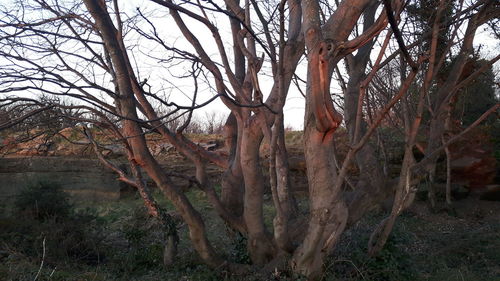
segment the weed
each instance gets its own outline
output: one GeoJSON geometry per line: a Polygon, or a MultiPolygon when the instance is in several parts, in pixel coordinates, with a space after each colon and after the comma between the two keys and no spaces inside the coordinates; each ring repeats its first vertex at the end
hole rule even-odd
{"type": "Polygon", "coordinates": [[[251,264],[251,260],[247,250],[247,238],[242,235],[239,232],[234,239],[233,239],[231,244],[230,259],[237,263],[247,264],[251,264]]]}
{"type": "MultiPolygon", "coordinates": [[[[101,202],[89,208],[66,205],[65,195],[45,196],[54,202],[62,202],[63,206],[48,206],[67,210],[61,212],[45,209],[42,198],[29,193],[26,198],[35,197],[36,204],[24,204],[35,208],[16,207],[20,215],[14,217],[0,216],[0,280],[33,280],[39,269],[43,254],[42,240],[46,239],[44,264],[37,280],[206,280],[247,281],[277,280],[286,281],[307,280],[291,271],[275,272],[268,276],[263,276],[256,273],[238,277],[222,270],[215,270],[203,264],[190,244],[187,227],[180,227],[179,255],[175,263],[167,268],[162,265],[164,234],[162,227],[148,215],[139,198],[129,198],[115,202],[101,202]]],[[[332,257],[328,260],[323,280],[343,280],[347,281],[362,280],[473,280],[496,280],[500,269],[500,222],[468,221],[447,216],[443,213],[422,216],[404,213],[399,217],[393,233],[381,253],[372,259],[367,256],[366,247],[369,236],[374,227],[382,218],[382,214],[375,214],[367,217],[345,232],[332,257]]],[[[223,222],[214,213],[201,191],[193,190],[187,193],[206,220],[208,237],[216,249],[227,254],[226,258],[235,263],[250,264],[246,239],[242,236],[235,236],[233,242],[222,230],[223,222]]],[[[264,209],[265,216],[273,219],[274,209],[266,205],[264,209]]],[[[172,209],[172,205],[156,192],[162,205],[172,209]]],[[[301,209],[307,209],[308,201],[299,199],[301,209]]],[[[40,188],[33,188],[34,192],[39,192],[40,188]]]]}
{"type": "Polygon", "coordinates": [[[340,245],[335,254],[326,264],[327,268],[325,275],[324,280],[340,279],[345,280],[379,280],[390,281],[415,280],[415,273],[411,264],[411,256],[407,251],[405,246],[411,243],[411,236],[405,231],[398,226],[396,226],[380,253],[374,257],[367,256],[367,248],[370,232],[374,224],[380,220],[380,216],[375,215],[367,218],[356,228],[346,232],[346,236],[342,238],[340,245]]]}
{"type": "Polygon", "coordinates": [[[119,236],[122,236],[126,242],[126,247],[114,247],[111,251],[109,264],[111,265],[110,270],[121,276],[130,276],[139,275],[154,269],[162,267],[163,247],[163,227],[155,220],[150,218],[143,206],[139,206],[131,211],[120,223],[119,236]]]}

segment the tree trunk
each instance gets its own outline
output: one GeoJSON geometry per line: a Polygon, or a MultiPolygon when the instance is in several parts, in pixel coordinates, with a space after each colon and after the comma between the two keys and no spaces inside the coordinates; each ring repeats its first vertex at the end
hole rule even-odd
{"type": "MultiPolygon", "coordinates": [[[[354,191],[348,194],[349,218],[349,225],[360,219],[365,213],[388,197],[393,194],[391,186],[386,185],[386,179],[372,143],[368,142],[355,154],[355,158],[359,171],[359,178],[354,191]]],[[[365,72],[366,67],[369,60],[374,41],[374,39],[359,49],[355,56],[350,56],[349,63],[349,80],[345,91],[344,98],[345,102],[344,111],[346,127],[348,131],[349,141],[351,146],[355,145],[366,132],[366,123],[362,116],[359,124],[360,128],[356,140],[355,135],[357,121],[358,102],[360,94],[360,86],[366,77],[365,72]]],[[[364,19],[363,30],[367,30],[374,22],[375,13],[379,4],[374,2],[364,13],[364,19]]]]}
{"type": "Polygon", "coordinates": [[[309,186],[310,206],[310,217],[308,229],[303,242],[295,252],[291,261],[294,271],[305,275],[310,279],[318,279],[323,271],[322,267],[325,257],[330,253],[338,239],[343,232],[348,218],[348,210],[341,193],[341,184],[336,184],[337,174],[333,156],[333,134],[342,121],[342,116],[334,109],[329,90],[333,66],[337,64],[340,59],[345,48],[343,44],[347,39],[360,15],[370,1],[343,1],[335,12],[322,27],[320,17],[319,1],[309,0],[302,1],[304,35],[308,53],[308,69],[306,99],[305,128],[305,154],[309,186]]]}
{"type": "Polygon", "coordinates": [[[469,20],[461,48],[445,81],[441,85],[433,98],[431,106],[432,110],[432,117],[430,125],[430,130],[428,140],[428,144],[425,150],[425,155],[430,158],[426,167],[429,189],[428,193],[432,209],[436,206],[436,193],[434,189],[434,185],[436,174],[437,161],[440,154],[432,155],[433,151],[440,147],[445,133],[445,125],[447,116],[451,111],[453,106],[450,100],[456,93],[456,85],[460,83],[460,79],[465,66],[469,58],[473,51],[473,40],[477,29],[480,24],[488,19],[486,15],[492,7],[494,0],[481,7],[481,10],[472,16],[469,20]]]}
{"type": "Polygon", "coordinates": [[[134,159],[153,180],[166,196],[174,205],[183,218],[189,228],[190,236],[195,248],[203,260],[208,264],[214,266],[220,266],[224,261],[217,255],[207,239],[204,224],[199,213],[195,210],[186,197],[179,189],[171,183],[158,163],[151,155],[146,142],[142,129],[135,120],[139,120],[136,110],[136,104],[134,97],[133,89],[124,54],[125,50],[121,49],[118,43],[120,39],[118,34],[109,15],[106,10],[105,2],[96,0],[85,0],[84,2],[95,21],[96,26],[99,30],[112,61],[116,74],[119,93],[119,98],[120,111],[124,118],[122,122],[123,126],[123,134],[126,138],[132,150],[134,159]]]}
{"type": "Polygon", "coordinates": [[[292,266],[294,270],[307,276],[312,279],[318,278],[323,271],[322,266],[325,258],[329,253],[339,236],[343,231],[347,220],[348,212],[347,207],[343,200],[339,189],[333,190],[333,182],[335,182],[336,176],[334,163],[332,163],[332,149],[333,133],[325,137],[323,132],[317,131],[314,126],[310,122],[314,123],[314,117],[310,116],[310,120],[306,126],[305,139],[305,148],[308,182],[309,180],[310,211],[309,224],[306,236],[302,244],[295,253],[292,262],[292,266]]]}
{"type": "Polygon", "coordinates": [[[248,241],[247,248],[254,264],[265,264],[273,258],[276,252],[274,243],[272,242],[270,233],[266,229],[264,224],[263,209],[264,179],[260,162],[259,149],[263,138],[263,134],[261,128],[255,124],[258,120],[253,118],[246,122],[242,137],[241,146],[241,164],[245,186],[244,205],[244,210],[243,215],[248,231],[248,241]]]}
{"type": "Polygon", "coordinates": [[[240,158],[241,140],[238,136],[241,136],[242,129],[240,127],[234,114],[231,112],[224,127],[225,146],[229,148],[229,166],[222,176],[221,189],[221,200],[226,209],[232,213],[235,216],[239,217],[243,215],[244,187],[243,177],[240,158]]]}
{"type": "Polygon", "coordinates": [[[340,186],[334,185],[337,175],[333,155],[333,144],[334,132],[342,120],[340,115],[334,110],[329,94],[326,89],[329,87],[331,76],[329,77],[327,57],[328,43],[318,42],[308,54],[308,85],[306,99],[306,113],[304,138],[305,144],[305,155],[309,188],[310,211],[309,224],[306,235],[302,244],[295,252],[291,262],[293,270],[312,279],[318,279],[323,271],[322,266],[325,258],[330,252],[337,240],[344,230],[348,216],[348,210],[341,194],[340,186]]]}

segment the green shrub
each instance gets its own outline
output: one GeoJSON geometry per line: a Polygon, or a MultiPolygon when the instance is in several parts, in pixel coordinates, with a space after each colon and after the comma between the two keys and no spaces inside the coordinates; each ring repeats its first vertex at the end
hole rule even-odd
{"type": "Polygon", "coordinates": [[[401,228],[401,224],[396,224],[386,243],[380,252],[376,256],[372,257],[368,256],[367,249],[369,238],[374,227],[381,219],[381,215],[366,216],[362,221],[360,221],[357,228],[353,228],[347,231],[335,251],[334,255],[330,257],[326,264],[326,271],[323,280],[353,280],[392,281],[415,280],[416,273],[412,264],[412,257],[406,247],[413,241],[413,236],[405,230],[401,228]]]}
{"type": "Polygon", "coordinates": [[[149,216],[144,206],[140,206],[135,208],[121,221],[120,234],[127,242],[126,248],[115,248],[109,262],[112,264],[112,270],[118,275],[124,278],[131,275],[140,275],[155,269],[162,268],[164,233],[162,226],[154,219],[149,216]]]}
{"type": "Polygon", "coordinates": [[[247,238],[242,235],[239,232],[234,239],[232,241],[231,246],[231,250],[229,254],[230,255],[229,259],[237,263],[247,264],[251,264],[251,260],[247,250],[247,238]]]}
{"type": "Polygon", "coordinates": [[[21,191],[14,202],[14,209],[17,213],[33,219],[43,221],[49,219],[58,217],[61,218],[66,218],[71,214],[73,207],[69,201],[68,195],[62,191],[60,186],[44,182],[39,182],[29,186],[21,191]]]}
{"type": "Polygon", "coordinates": [[[99,247],[100,243],[103,238],[103,228],[97,217],[96,212],[91,209],[75,210],[68,200],[68,196],[57,186],[44,183],[40,183],[30,186],[20,192],[14,203],[14,208],[21,217],[5,217],[0,219],[0,241],[4,241],[0,246],[0,252],[7,253],[4,258],[8,261],[17,256],[23,257],[38,264],[43,257],[45,264],[73,263],[77,262],[82,264],[93,265],[100,263],[103,257],[99,247]]]}
{"type": "Polygon", "coordinates": [[[394,233],[388,240],[381,252],[375,257],[368,260],[365,265],[365,271],[371,280],[414,280],[414,272],[412,272],[411,259],[410,255],[398,246],[406,244],[406,237],[401,233],[394,233]]]}
{"type": "Polygon", "coordinates": [[[0,246],[0,251],[4,246],[9,252],[22,254],[27,257],[38,259],[42,258],[45,244],[45,260],[50,263],[67,262],[77,262],[85,264],[97,264],[102,260],[103,256],[99,250],[99,246],[102,239],[102,232],[100,227],[96,226],[96,221],[91,219],[90,215],[74,215],[63,220],[59,219],[49,219],[42,221],[31,219],[18,220],[13,218],[2,219],[0,223],[2,230],[0,238],[5,244],[0,246]]]}

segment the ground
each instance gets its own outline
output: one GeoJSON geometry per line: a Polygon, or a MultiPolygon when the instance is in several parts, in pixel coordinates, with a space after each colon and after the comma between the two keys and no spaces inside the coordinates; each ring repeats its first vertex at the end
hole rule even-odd
{"type": "MultiPolygon", "coordinates": [[[[161,227],[147,215],[140,199],[134,192],[117,201],[93,202],[74,202],[65,213],[46,217],[41,210],[43,203],[36,201],[36,209],[20,211],[7,202],[0,202],[0,280],[194,280],[237,280],[241,281],[262,280],[305,280],[286,271],[277,271],[270,275],[253,275],[237,276],[220,270],[208,268],[198,258],[188,239],[187,227],[179,222],[180,243],[178,259],[173,265],[166,267],[162,265],[162,257],[164,236],[161,227]]],[[[500,202],[480,200],[477,194],[471,193],[453,201],[453,209],[431,211],[424,196],[418,196],[412,207],[401,215],[385,248],[378,256],[370,258],[366,254],[367,241],[372,230],[387,214],[387,210],[381,209],[374,211],[345,232],[334,253],[327,261],[323,280],[489,280],[500,280],[500,202]]],[[[249,263],[244,238],[227,232],[223,222],[219,219],[201,191],[194,187],[186,188],[186,193],[205,219],[209,238],[218,251],[234,262],[249,263]]],[[[299,133],[287,134],[287,143],[291,145],[292,165],[300,208],[305,214],[308,204],[305,189],[303,156],[298,148],[302,140],[299,133]]],[[[175,169],[185,173],[193,168],[183,158],[171,153],[162,160],[175,163],[175,169]]],[[[271,196],[266,193],[264,210],[267,224],[271,225],[274,214],[271,196]]],[[[175,215],[172,206],[157,190],[153,193],[160,203],[175,215]]],[[[215,176],[221,172],[211,166],[211,173],[215,176]]],[[[346,147],[337,147],[341,156],[346,147]]],[[[54,201],[48,197],[49,206],[53,207],[54,201]]],[[[265,144],[262,153],[265,159],[265,144]]]]}
{"type": "MultiPolygon", "coordinates": [[[[201,263],[188,241],[186,226],[180,225],[181,242],[178,260],[175,264],[167,268],[162,265],[162,231],[155,222],[147,216],[139,198],[134,195],[120,201],[89,204],[76,204],[76,211],[82,218],[89,217],[81,227],[90,233],[88,237],[76,238],[67,234],[68,222],[52,220],[41,222],[32,220],[20,221],[4,215],[1,222],[0,280],[33,280],[39,271],[39,280],[301,280],[287,272],[277,272],[271,276],[233,276],[228,273],[210,269],[201,263]],[[86,255],[71,252],[70,246],[66,245],[66,240],[70,242],[79,241],[80,245],[79,251],[89,251],[86,255]],[[91,238],[94,245],[85,246],[91,238]],[[67,247],[66,252],[59,252],[62,247],[67,247]]],[[[382,210],[369,216],[345,233],[335,252],[326,265],[327,269],[323,280],[500,280],[500,203],[483,201],[471,197],[455,202],[456,212],[452,214],[445,211],[434,213],[430,212],[425,201],[418,201],[399,218],[395,229],[387,245],[379,256],[370,259],[365,255],[369,232],[385,215],[382,210]]],[[[235,261],[248,262],[243,238],[230,239],[224,230],[223,223],[211,209],[202,192],[191,189],[188,194],[205,218],[210,239],[215,247],[235,261]]],[[[267,222],[271,223],[273,210],[270,197],[266,202],[267,222]]],[[[300,197],[302,208],[307,207],[306,198],[300,197]]],[[[163,204],[169,206],[159,194],[155,194],[163,204]]],[[[82,231],[77,226],[73,226],[75,231],[82,231]]]]}

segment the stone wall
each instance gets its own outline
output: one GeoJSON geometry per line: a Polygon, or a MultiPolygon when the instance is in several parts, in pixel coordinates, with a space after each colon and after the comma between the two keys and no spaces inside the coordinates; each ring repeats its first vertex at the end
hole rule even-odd
{"type": "Polygon", "coordinates": [[[13,198],[22,188],[38,182],[44,182],[58,185],[65,191],[77,200],[116,200],[120,198],[120,191],[123,186],[116,178],[116,175],[99,163],[99,160],[61,157],[27,157],[23,158],[0,158],[0,200],[8,200],[13,198]]]}

